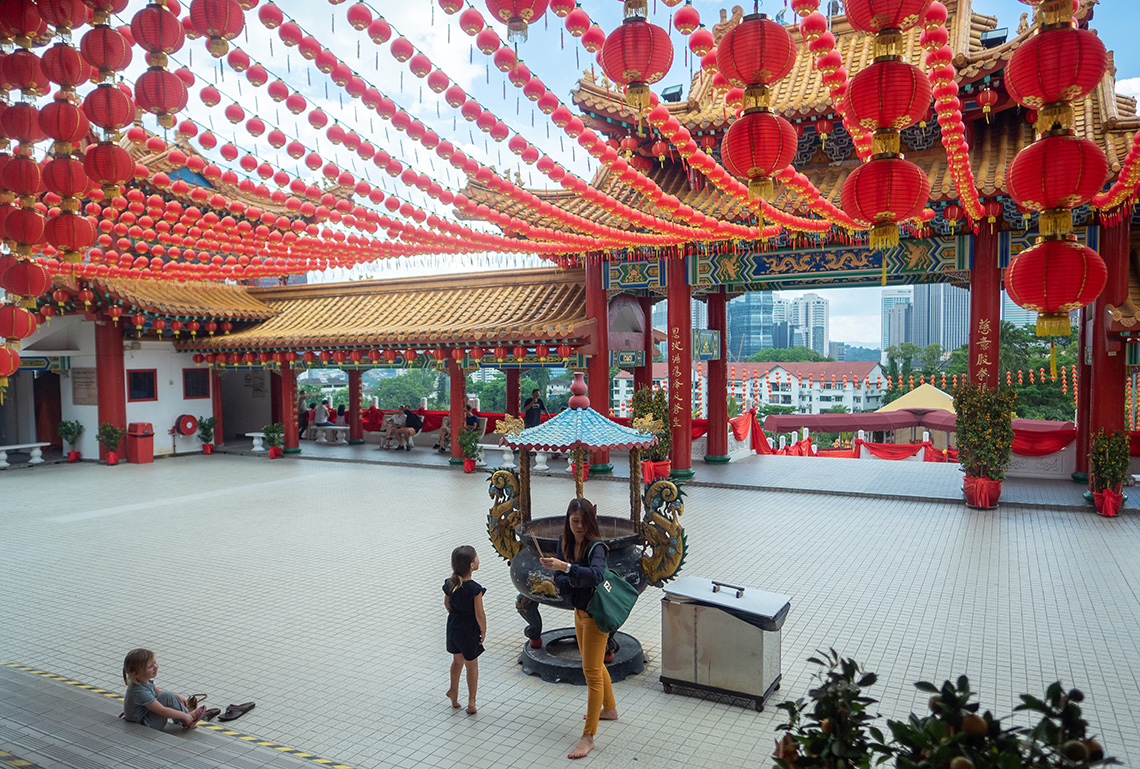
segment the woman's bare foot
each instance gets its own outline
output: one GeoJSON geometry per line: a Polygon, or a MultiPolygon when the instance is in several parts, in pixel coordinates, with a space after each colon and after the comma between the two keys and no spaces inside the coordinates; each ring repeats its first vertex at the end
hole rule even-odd
{"type": "MultiPolygon", "coordinates": [[[[600,711],[599,720],[614,721],[618,720],[618,713],[616,707],[611,709],[604,709],[600,711]]],[[[584,713],[583,719],[586,721],[587,717],[584,713]]]]}
{"type": "Polygon", "coordinates": [[[477,713],[477,707],[473,701],[468,704],[466,711],[467,714],[472,715],[477,713]]]}
{"type": "Polygon", "coordinates": [[[452,707],[457,709],[461,707],[461,705],[457,698],[457,693],[450,689],[445,692],[445,696],[450,700],[452,707]]]}
{"type": "Polygon", "coordinates": [[[570,759],[582,758],[589,754],[595,746],[593,735],[583,735],[582,736],[568,755],[570,759]]]}

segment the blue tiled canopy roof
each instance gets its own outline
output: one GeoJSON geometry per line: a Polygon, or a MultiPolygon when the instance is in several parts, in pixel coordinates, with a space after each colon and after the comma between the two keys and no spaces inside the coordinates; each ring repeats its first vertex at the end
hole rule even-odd
{"type": "Polygon", "coordinates": [[[565,410],[538,426],[525,429],[518,435],[508,435],[501,440],[501,444],[514,448],[553,451],[566,451],[577,448],[584,448],[612,450],[647,447],[655,444],[658,440],[656,435],[643,433],[621,425],[602,415],[591,408],[581,409],[570,408],[565,410]]]}

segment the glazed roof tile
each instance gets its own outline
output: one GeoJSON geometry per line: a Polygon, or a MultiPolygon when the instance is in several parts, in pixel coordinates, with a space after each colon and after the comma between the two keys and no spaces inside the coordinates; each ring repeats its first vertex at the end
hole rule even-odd
{"type": "Polygon", "coordinates": [[[635,429],[621,425],[591,408],[567,408],[540,425],[522,430],[519,434],[506,436],[501,439],[500,444],[513,448],[564,451],[580,448],[594,448],[610,450],[625,450],[635,447],[646,447],[655,444],[659,438],[653,434],[642,433],[635,429]]]}
{"type": "Polygon", "coordinates": [[[518,270],[463,276],[450,275],[404,279],[248,289],[251,295],[274,311],[275,317],[258,326],[219,337],[184,344],[184,349],[294,349],[336,347],[370,347],[445,344],[482,345],[513,342],[579,340],[593,329],[593,322],[586,317],[584,288],[581,273],[554,269],[518,270]]]}
{"type": "MultiPolygon", "coordinates": [[[[147,280],[124,278],[103,278],[86,281],[99,296],[107,297],[140,311],[170,316],[204,318],[226,318],[238,320],[263,320],[275,316],[275,310],[249,293],[249,289],[243,286],[204,281],[147,280]]],[[[60,285],[77,288],[58,276],[55,281],[60,285]]]]}

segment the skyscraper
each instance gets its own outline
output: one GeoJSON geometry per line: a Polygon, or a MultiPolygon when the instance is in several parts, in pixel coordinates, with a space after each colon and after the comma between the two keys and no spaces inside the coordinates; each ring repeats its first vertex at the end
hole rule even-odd
{"type": "Polygon", "coordinates": [[[888,333],[887,344],[883,349],[885,354],[886,348],[898,346],[904,343],[913,341],[913,303],[909,302],[897,303],[891,308],[888,320],[888,333]]]}
{"type": "Polygon", "coordinates": [[[914,287],[913,298],[914,311],[913,318],[913,343],[922,348],[937,342],[946,353],[967,343],[969,319],[969,291],[946,284],[921,284],[914,287]]]}
{"type": "Polygon", "coordinates": [[[812,349],[821,355],[827,356],[829,340],[829,301],[814,293],[806,293],[802,296],[791,300],[788,309],[788,321],[796,331],[793,335],[797,345],[801,344],[812,349]]]}
{"type": "MultiPolygon", "coordinates": [[[[881,352],[880,361],[881,365],[886,365],[886,348],[892,344],[889,332],[890,328],[892,308],[899,304],[910,304],[912,300],[912,291],[910,287],[892,288],[882,290],[881,299],[881,352]]],[[[910,341],[909,337],[904,341],[910,341]]]]}
{"type": "Polygon", "coordinates": [[[1002,298],[1001,317],[1003,321],[1009,322],[1016,326],[1022,326],[1036,323],[1036,312],[1025,309],[1015,304],[1003,289],[1002,298]]]}
{"type": "Polygon", "coordinates": [[[744,360],[762,349],[773,347],[773,308],[774,300],[772,292],[751,292],[736,298],[727,303],[726,310],[727,336],[726,344],[729,361],[744,360]]]}

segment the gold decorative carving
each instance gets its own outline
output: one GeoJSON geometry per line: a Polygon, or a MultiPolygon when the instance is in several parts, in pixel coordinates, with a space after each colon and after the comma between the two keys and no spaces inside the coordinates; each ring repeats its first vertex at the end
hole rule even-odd
{"type": "Polygon", "coordinates": [[[732,17],[728,19],[726,10],[724,8],[720,9],[720,21],[712,26],[712,33],[715,41],[718,45],[721,40],[726,34],[743,20],[744,13],[742,7],[738,5],[732,8],[732,17]]]}

